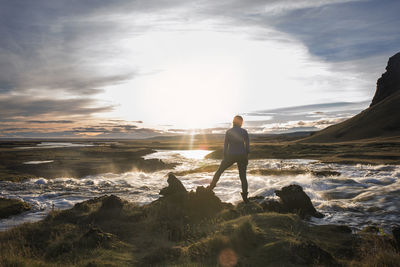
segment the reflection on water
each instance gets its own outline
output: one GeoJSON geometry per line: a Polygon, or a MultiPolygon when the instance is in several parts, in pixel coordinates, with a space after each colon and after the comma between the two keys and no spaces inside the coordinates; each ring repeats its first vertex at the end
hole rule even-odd
{"type": "Polygon", "coordinates": [[[45,161],[29,161],[22,163],[25,164],[42,164],[54,162],[54,160],[47,160],[45,161]]]}
{"type": "Polygon", "coordinates": [[[74,147],[81,147],[94,146],[94,144],[88,143],[79,143],[61,142],[41,142],[35,146],[31,146],[15,147],[15,149],[26,149],[45,148],[55,148],[74,147]]]}
{"type": "MultiPolygon", "coordinates": [[[[387,166],[326,164],[313,160],[283,160],[262,159],[258,160],[250,160],[248,169],[293,169],[324,170],[328,169],[340,172],[341,176],[321,177],[315,176],[311,173],[296,175],[277,176],[267,175],[248,175],[250,196],[260,195],[270,198],[275,198],[274,191],[292,183],[301,185],[309,196],[317,209],[327,216],[322,219],[313,219],[312,223],[335,223],[346,224],[355,228],[361,228],[366,225],[373,224],[387,228],[399,221],[400,215],[400,166],[387,166]]],[[[32,204],[35,210],[21,215],[0,221],[0,229],[5,229],[22,222],[39,220],[50,210],[53,204],[56,208],[63,209],[71,207],[76,203],[97,196],[105,194],[114,194],[140,204],[145,204],[157,199],[159,190],[167,185],[166,176],[169,171],[178,171],[192,169],[207,165],[218,165],[220,161],[203,158],[210,151],[181,151],[162,151],[146,156],[146,158],[160,158],[167,162],[177,162],[182,164],[171,170],[165,170],[152,173],[130,172],[119,174],[108,174],[89,176],[82,179],[62,178],[48,180],[43,178],[28,180],[22,183],[0,182],[0,192],[2,196],[7,197],[20,198],[32,204]]],[[[241,199],[240,194],[241,188],[237,170],[227,170],[222,176],[214,191],[223,201],[232,202],[237,202],[241,199]]],[[[191,174],[179,177],[188,190],[195,190],[197,186],[208,186],[214,173],[205,172],[191,174]]]]}
{"type": "Polygon", "coordinates": [[[144,158],[148,159],[155,158],[166,160],[176,157],[182,157],[188,159],[194,159],[199,160],[204,159],[204,157],[208,154],[212,152],[213,151],[205,150],[167,150],[163,151],[159,151],[159,152],[148,155],[144,158]]]}

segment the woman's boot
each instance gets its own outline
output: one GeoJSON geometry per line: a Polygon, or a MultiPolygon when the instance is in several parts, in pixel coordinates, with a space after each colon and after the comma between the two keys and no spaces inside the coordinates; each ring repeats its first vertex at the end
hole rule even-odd
{"type": "Polygon", "coordinates": [[[249,201],[247,197],[248,196],[248,192],[244,192],[246,193],[241,193],[243,201],[246,203],[250,202],[249,201]]]}

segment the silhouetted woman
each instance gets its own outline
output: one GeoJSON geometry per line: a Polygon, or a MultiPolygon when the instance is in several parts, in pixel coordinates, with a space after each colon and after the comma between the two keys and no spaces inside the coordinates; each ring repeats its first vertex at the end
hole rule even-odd
{"type": "Polygon", "coordinates": [[[242,186],[242,192],[241,194],[244,202],[247,203],[248,201],[248,185],[246,175],[246,171],[248,163],[249,145],[250,145],[248,133],[245,129],[241,128],[243,123],[243,118],[240,116],[235,116],[233,120],[233,127],[227,131],[225,135],[224,148],[224,158],[221,163],[218,170],[216,172],[210,185],[210,190],[214,189],[221,175],[224,171],[235,163],[237,163],[240,178],[242,186]]]}

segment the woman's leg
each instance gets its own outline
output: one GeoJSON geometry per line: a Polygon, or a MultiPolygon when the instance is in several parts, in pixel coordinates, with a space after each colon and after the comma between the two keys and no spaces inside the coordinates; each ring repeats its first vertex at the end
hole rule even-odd
{"type": "Polygon", "coordinates": [[[214,189],[220,177],[225,170],[234,164],[234,162],[232,159],[228,158],[224,158],[221,163],[218,169],[214,175],[213,179],[210,185],[210,189],[214,189]]]}
{"type": "Polygon", "coordinates": [[[243,194],[247,194],[248,192],[248,184],[246,174],[247,169],[248,161],[247,157],[242,159],[237,162],[238,166],[239,174],[242,186],[242,192],[243,194]]]}

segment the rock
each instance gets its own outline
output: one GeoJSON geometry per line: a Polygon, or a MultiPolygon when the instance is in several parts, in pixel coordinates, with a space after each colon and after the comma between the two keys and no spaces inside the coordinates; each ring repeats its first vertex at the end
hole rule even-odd
{"type": "Polygon", "coordinates": [[[136,168],[145,172],[152,172],[165,169],[169,169],[174,168],[174,167],[179,164],[173,163],[166,163],[159,159],[147,159],[141,158],[136,160],[135,165],[136,168]]]}
{"type": "Polygon", "coordinates": [[[293,212],[299,214],[300,218],[304,218],[307,216],[312,216],[318,218],[322,218],[324,214],[317,212],[308,196],[303,190],[301,186],[293,184],[282,188],[281,190],[275,190],[275,194],[280,197],[284,210],[288,212],[293,212]]]}
{"type": "Polygon", "coordinates": [[[122,209],[124,204],[122,199],[114,195],[109,195],[111,196],[105,196],[102,200],[102,204],[99,210],[98,211],[98,215],[101,216],[105,215],[107,216],[111,214],[112,214],[116,215],[120,213],[122,209]]]}
{"type": "Polygon", "coordinates": [[[310,241],[300,244],[296,244],[291,247],[291,250],[293,254],[291,261],[296,264],[313,266],[317,265],[328,266],[340,266],[334,259],[331,254],[317,246],[316,244],[310,241]]]}
{"type": "Polygon", "coordinates": [[[341,174],[340,172],[329,170],[321,170],[317,171],[313,171],[311,172],[314,176],[321,177],[336,176],[340,176],[341,174]]]}
{"type": "Polygon", "coordinates": [[[247,203],[241,202],[238,204],[236,208],[237,210],[241,215],[245,215],[258,213],[263,212],[263,207],[259,204],[256,202],[250,201],[252,202],[247,203]]]}
{"type": "Polygon", "coordinates": [[[168,187],[162,188],[159,194],[164,196],[181,195],[185,195],[187,192],[186,188],[183,185],[180,180],[176,178],[176,177],[173,173],[169,173],[167,183],[168,181],[168,187]]]}
{"type": "Polygon", "coordinates": [[[379,234],[380,230],[381,229],[376,226],[370,225],[365,227],[359,232],[362,234],[379,234]]]}
{"type": "Polygon", "coordinates": [[[256,202],[260,204],[261,203],[262,203],[265,198],[266,197],[258,195],[256,196],[250,197],[247,199],[251,202],[256,202]]]}
{"type": "Polygon", "coordinates": [[[375,94],[370,106],[372,106],[383,100],[387,97],[395,93],[396,92],[400,91],[400,53],[398,53],[391,57],[390,57],[386,68],[386,72],[379,78],[377,82],[377,86],[375,94]]]}
{"type": "Polygon", "coordinates": [[[215,215],[220,211],[230,205],[224,203],[216,196],[212,190],[201,186],[197,187],[196,191],[188,192],[179,179],[171,172],[168,176],[168,187],[163,188],[159,194],[165,196],[154,203],[158,210],[159,209],[158,213],[173,220],[181,218],[186,218],[189,220],[200,220],[215,215]]]}
{"type": "Polygon", "coordinates": [[[398,225],[396,228],[395,226],[392,230],[392,233],[397,246],[398,250],[400,250],[400,228],[398,225]]]}
{"type": "Polygon", "coordinates": [[[13,215],[16,215],[26,211],[31,210],[32,206],[27,203],[18,199],[13,199],[1,198],[0,196],[0,218],[7,218],[13,215]]]}
{"type": "Polygon", "coordinates": [[[213,191],[201,186],[196,188],[196,192],[191,192],[187,194],[187,201],[185,204],[185,208],[189,216],[193,218],[200,219],[206,217],[214,216],[216,214],[224,208],[224,203],[215,195],[213,191]]]}
{"type": "Polygon", "coordinates": [[[111,196],[106,197],[102,200],[102,204],[101,208],[103,209],[107,209],[118,210],[122,209],[123,205],[123,201],[118,197],[114,195],[109,195],[111,196]]]}
{"type": "Polygon", "coordinates": [[[345,225],[336,225],[332,226],[336,232],[340,233],[344,233],[351,234],[352,232],[351,228],[349,226],[345,225]]]}
{"type": "Polygon", "coordinates": [[[279,213],[283,213],[287,212],[284,207],[282,203],[278,201],[270,199],[269,200],[263,201],[261,204],[262,207],[264,211],[275,212],[279,213]]]}
{"type": "Polygon", "coordinates": [[[116,237],[110,233],[107,233],[96,227],[92,227],[79,239],[79,243],[82,247],[89,248],[103,247],[107,247],[112,240],[116,237]]]}

